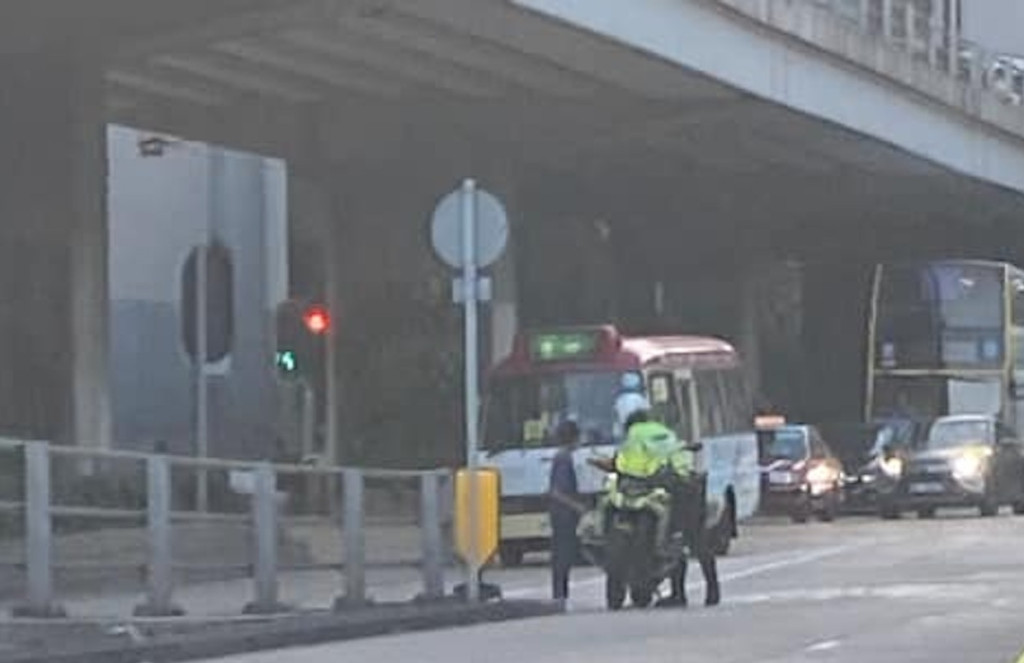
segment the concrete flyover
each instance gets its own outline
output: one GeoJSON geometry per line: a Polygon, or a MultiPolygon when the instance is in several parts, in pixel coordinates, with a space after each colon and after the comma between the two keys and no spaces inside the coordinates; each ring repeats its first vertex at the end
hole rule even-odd
{"type": "MultiPolygon", "coordinates": [[[[12,370],[0,382],[0,423],[26,434],[104,444],[108,439],[104,286],[102,122],[111,121],[285,157],[292,176],[293,267],[299,287],[322,291],[354,321],[350,369],[380,356],[373,344],[389,343],[389,355],[416,357],[452,331],[444,274],[426,250],[422,227],[429,206],[458,178],[471,172],[507,199],[516,220],[514,257],[498,268],[495,344],[507,343],[507,328],[519,322],[617,317],[636,326],[691,324],[686,280],[746,270],[787,257],[865,260],[887,253],[969,247],[982,252],[1013,248],[1003,232],[1024,212],[1024,119],[994,99],[841,26],[831,15],[804,2],[728,0],[633,0],[627,13],[614,0],[420,0],[416,2],[316,0],[219,3],[155,3],[110,2],[77,18],[55,0],[49,12],[14,14],[0,26],[34,36],[4,60],[0,135],[49,148],[19,151],[2,165],[17,195],[0,204],[4,232],[23,241],[2,243],[15,282],[28,255],[81,272],[33,277],[73,304],[54,312],[42,298],[5,284],[1,299],[52,320],[61,333],[35,335],[16,319],[1,333],[12,370]],[[43,363],[48,379],[36,394],[18,391],[43,363]],[[650,309],[653,284],[663,284],[667,309],[650,309]],[[395,297],[421,292],[422,310],[395,297]],[[38,183],[49,179],[48,196],[40,196],[38,183]],[[67,241],[76,227],[82,241],[67,241]]],[[[722,327],[754,344],[732,310],[696,326],[722,327]]]]}

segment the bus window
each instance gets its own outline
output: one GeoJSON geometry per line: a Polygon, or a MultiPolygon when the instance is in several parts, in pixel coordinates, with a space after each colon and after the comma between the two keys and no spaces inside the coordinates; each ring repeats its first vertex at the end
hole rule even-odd
{"type": "Polygon", "coordinates": [[[936,368],[966,366],[975,367],[1000,366],[1005,352],[999,335],[1003,325],[1003,267],[996,265],[931,263],[917,266],[888,266],[883,269],[877,305],[876,333],[877,353],[880,368],[936,368]]]}
{"type": "Polygon", "coordinates": [[[718,382],[717,372],[709,371],[702,371],[695,374],[697,389],[698,408],[700,420],[700,428],[702,436],[709,437],[720,435],[724,430],[723,413],[721,391],[718,382]]]}
{"type": "Polygon", "coordinates": [[[622,373],[612,372],[577,372],[571,373],[526,376],[494,381],[488,401],[485,426],[485,447],[491,451],[523,447],[555,447],[554,431],[563,420],[572,419],[579,424],[583,444],[597,445],[614,443],[614,404],[622,373]]]}
{"type": "Polygon", "coordinates": [[[719,374],[721,383],[725,432],[733,433],[751,429],[753,417],[753,409],[744,375],[741,369],[730,369],[719,374]]]}
{"type": "Polygon", "coordinates": [[[1015,276],[1010,278],[1012,299],[1012,324],[1019,326],[1024,326],[1024,276],[1015,276]]]}
{"type": "Polygon", "coordinates": [[[1013,330],[1011,337],[1013,339],[1014,355],[1014,367],[1018,369],[1024,368],[1024,329],[1020,330],[1013,330]]]}
{"type": "Polygon", "coordinates": [[[649,398],[653,418],[675,431],[681,439],[687,439],[690,434],[690,425],[689,418],[686,414],[688,410],[684,409],[679,390],[674,377],[671,373],[659,372],[651,374],[648,380],[648,388],[649,398]]]}

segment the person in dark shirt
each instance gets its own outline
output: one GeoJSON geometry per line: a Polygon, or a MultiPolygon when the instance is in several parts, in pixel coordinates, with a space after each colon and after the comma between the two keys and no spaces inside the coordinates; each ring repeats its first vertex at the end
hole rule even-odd
{"type": "Polygon", "coordinates": [[[578,501],[577,477],[573,461],[573,454],[579,443],[579,429],[574,421],[566,421],[559,426],[556,432],[557,439],[560,447],[552,462],[549,484],[550,505],[549,512],[552,533],[551,556],[553,599],[564,600],[568,598],[569,590],[569,578],[571,567],[577,555],[577,527],[582,509],[578,501]]]}

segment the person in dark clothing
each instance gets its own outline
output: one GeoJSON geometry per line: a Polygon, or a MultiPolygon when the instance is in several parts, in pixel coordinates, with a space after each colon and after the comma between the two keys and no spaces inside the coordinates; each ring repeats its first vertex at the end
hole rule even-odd
{"type": "Polygon", "coordinates": [[[551,552],[552,586],[553,598],[563,600],[568,599],[570,570],[578,551],[577,527],[582,509],[578,501],[577,477],[573,461],[573,453],[578,445],[580,431],[574,421],[565,421],[558,428],[556,434],[560,449],[553,459],[550,473],[549,484],[550,505],[549,512],[552,534],[551,552]]]}
{"type": "Polygon", "coordinates": [[[671,581],[671,595],[658,603],[660,607],[684,606],[688,603],[685,587],[689,555],[697,558],[705,580],[705,605],[710,606],[718,605],[720,601],[720,592],[717,566],[706,522],[706,475],[700,474],[692,480],[680,485],[675,489],[679,492],[674,496],[675,518],[679,519],[686,549],[682,557],[678,571],[671,581]]]}

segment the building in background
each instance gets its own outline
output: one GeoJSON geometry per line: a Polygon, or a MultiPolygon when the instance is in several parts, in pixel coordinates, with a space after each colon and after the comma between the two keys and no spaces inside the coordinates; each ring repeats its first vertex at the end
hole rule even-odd
{"type": "Polygon", "coordinates": [[[996,53],[1024,58],[1024,3],[1020,0],[973,0],[962,3],[962,33],[964,38],[996,53]]]}
{"type": "Polygon", "coordinates": [[[273,364],[274,340],[273,311],[287,293],[287,256],[286,167],[281,161],[190,142],[165,141],[148,133],[122,127],[109,128],[109,176],[111,339],[111,364],[115,441],[121,447],[149,449],[158,439],[166,442],[173,453],[194,454],[194,374],[183,344],[181,332],[181,272],[190,251],[208,234],[230,249],[234,274],[234,340],[230,357],[210,368],[210,454],[215,456],[253,458],[277,454],[277,390],[273,364]]]}

